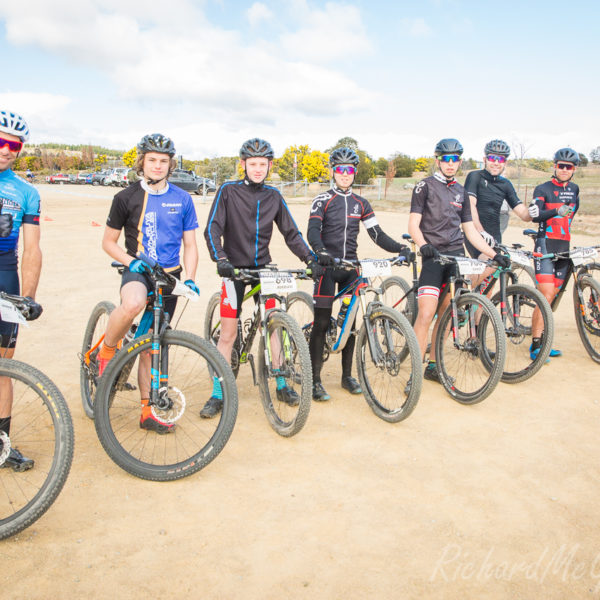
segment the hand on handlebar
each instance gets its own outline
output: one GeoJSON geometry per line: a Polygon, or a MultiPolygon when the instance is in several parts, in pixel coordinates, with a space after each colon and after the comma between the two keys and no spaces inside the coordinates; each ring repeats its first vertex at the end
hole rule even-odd
{"type": "Polygon", "coordinates": [[[325,267],[330,267],[334,265],[335,261],[334,257],[324,248],[316,251],[317,260],[319,264],[325,267]]]}
{"type": "Polygon", "coordinates": [[[511,266],[511,261],[510,257],[500,253],[498,253],[494,256],[493,260],[501,267],[505,269],[509,269],[511,266]]]}
{"type": "Polygon", "coordinates": [[[439,257],[439,251],[432,245],[427,243],[420,247],[420,252],[422,257],[427,258],[435,258],[439,257]]]}
{"type": "Polygon", "coordinates": [[[193,279],[187,279],[184,283],[184,284],[197,294],[199,295],[200,291],[198,287],[195,283],[193,279]]]}
{"type": "Polygon", "coordinates": [[[321,278],[325,272],[325,267],[316,260],[311,260],[307,266],[307,270],[309,270],[312,272],[310,274],[313,280],[317,280],[321,278]]]}
{"type": "Polygon", "coordinates": [[[130,262],[128,267],[130,272],[137,273],[141,274],[142,273],[151,271],[149,267],[143,260],[139,259],[135,259],[130,262]]]}
{"type": "Polygon", "coordinates": [[[230,263],[228,259],[219,259],[217,262],[217,271],[220,277],[232,278],[235,274],[235,270],[234,266],[230,263]]]}
{"type": "Polygon", "coordinates": [[[31,297],[27,296],[26,299],[29,310],[28,314],[24,315],[26,320],[30,321],[35,320],[41,315],[43,311],[43,307],[38,303],[34,301],[31,297]]]}

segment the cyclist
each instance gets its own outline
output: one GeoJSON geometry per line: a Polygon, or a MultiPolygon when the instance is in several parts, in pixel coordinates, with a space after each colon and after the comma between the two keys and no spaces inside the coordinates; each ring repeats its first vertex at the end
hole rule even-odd
{"type": "MultiPolygon", "coordinates": [[[[501,243],[503,230],[503,207],[505,203],[524,221],[529,222],[531,218],[526,207],[518,197],[512,183],[502,175],[505,169],[507,160],[510,154],[510,148],[504,140],[494,139],[487,143],[484,148],[484,169],[470,172],[467,176],[464,186],[470,198],[471,213],[474,225],[488,244],[493,246],[495,242],[501,243]]],[[[479,258],[481,253],[466,239],[465,245],[470,255],[475,258],[479,258]]],[[[493,271],[487,268],[481,275],[473,278],[472,282],[474,287],[493,271]]]]}
{"type": "MultiPolygon", "coordinates": [[[[177,278],[181,276],[180,251],[183,242],[183,267],[187,276],[186,285],[198,293],[194,280],[198,259],[198,252],[195,235],[198,224],[195,210],[190,194],[168,183],[168,177],[176,165],[174,144],[170,138],[158,133],[143,136],[137,146],[136,171],[141,179],[115,195],[110,209],[102,242],[102,246],[107,254],[128,267],[123,273],[120,293],[122,302],[110,315],[103,344],[98,355],[99,375],[103,373],[108,363],[114,355],[118,344],[129,329],[136,315],[145,308],[148,294],[153,288],[153,284],[145,274],[147,270],[146,264],[135,256],[140,251],[157,261],[160,266],[177,278]],[[117,244],[122,228],[125,234],[125,250],[117,244]]],[[[138,375],[141,398],[141,410],[140,427],[162,434],[170,432],[175,425],[162,423],[154,417],[148,404],[150,392],[150,357],[145,355],[141,357],[138,375]]],[[[176,306],[177,296],[165,296],[165,311],[172,317],[176,306]]]]}
{"type": "MultiPolygon", "coordinates": [[[[418,286],[418,313],[414,328],[423,356],[425,355],[429,327],[438,309],[438,302],[441,290],[451,275],[454,265],[442,265],[434,260],[440,253],[456,256],[464,256],[463,233],[480,253],[494,260],[507,269],[510,265],[510,259],[502,254],[496,254],[479,233],[472,220],[470,203],[465,190],[454,178],[462,162],[463,147],[458,140],[451,138],[444,138],[437,143],[434,154],[437,170],[435,174],[424,179],[416,185],[412,195],[408,229],[411,236],[420,248],[420,252],[423,259],[418,286]]],[[[432,343],[429,362],[425,370],[424,377],[429,380],[439,381],[434,348],[432,343]]],[[[439,307],[439,311],[443,311],[451,299],[446,295],[443,305],[439,307]]],[[[437,330],[437,320],[432,335],[434,340],[437,330]]]]}
{"type": "Polygon", "coordinates": [[[28,168],[26,171],[26,176],[29,183],[33,183],[34,175],[32,171],[28,168]]]}
{"type": "MultiPolygon", "coordinates": [[[[564,252],[570,249],[570,228],[572,220],[579,207],[579,187],[571,181],[580,160],[577,152],[570,148],[561,148],[554,155],[554,174],[551,180],[540,185],[535,188],[532,202],[529,207],[529,212],[534,223],[539,223],[538,233],[535,245],[535,251],[542,254],[564,252]]],[[[563,284],[569,263],[568,260],[535,259],[534,264],[538,288],[551,304],[563,284]]],[[[543,329],[543,322],[539,310],[535,309],[532,320],[532,343],[530,349],[531,358],[534,359],[539,351],[543,329]]],[[[556,357],[562,354],[561,350],[551,349],[550,357],[556,357]]]]}
{"type": "MultiPolygon", "coordinates": [[[[204,233],[210,256],[217,264],[217,272],[223,278],[220,309],[221,323],[220,336],[217,347],[224,357],[230,362],[232,349],[237,335],[237,325],[246,283],[232,279],[236,268],[261,268],[271,261],[269,245],[275,223],[283,235],[287,245],[294,254],[309,265],[315,277],[322,271],[301,234],[283,198],[277,189],[265,184],[274,156],[270,143],[258,138],[253,138],[243,143],[239,152],[241,164],[245,174],[243,179],[222,184],[216,194],[210,210],[207,225],[204,233]]],[[[199,414],[204,418],[214,418],[222,409],[223,403],[220,381],[214,378],[212,395],[199,414]]],[[[277,378],[277,398],[293,407],[299,403],[298,394],[288,386],[282,376],[277,378]]],[[[267,303],[267,308],[273,308],[274,301],[267,303]]]]}
{"type": "MultiPolygon", "coordinates": [[[[41,315],[42,307],[33,301],[38,285],[42,261],[39,221],[40,217],[40,198],[37,190],[14,173],[11,169],[29,135],[29,129],[23,117],[10,111],[0,110],[0,290],[17,295],[21,293],[32,300],[29,319],[33,320],[41,315]],[[18,274],[18,256],[19,236],[21,228],[23,233],[23,252],[21,260],[21,283],[18,274]]],[[[9,378],[0,378],[0,431],[10,436],[12,401],[12,385],[9,378]]],[[[13,358],[19,328],[11,323],[0,322],[0,357],[13,358]]],[[[34,460],[23,456],[18,449],[11,447],[9,455],[3,465],[17,471],[24,471],[34,467],[34,460]]]]}
{"type": "MultiPolygon", "coordinates": [[[[396,242],[383,232],[369,202],[351,191],[360,158],[355,151],[345,146],[334,150],[330,157],[330,175],[335,182],[332,188],[314,198],[308,223],[307,238],[321,265],[327,267],[323,275],[315,280],[313,296],[314,308],[314,320],[309,344],[313,373],[313,400],[326,401],[330,399],[321,382],[322,357],[326,334],[329,327],[336,287],[340,290],[347,288],[359,275],[358,269],[351,271],[333,268],[335,258],[357,260],[357,241],[361,221],[365,226],[370,238],[383,249],[396,254],[403,254],[408,263],[411,253],[406,245],[396,242]]],[[[352,334],[342,352],[342,368],[341,387],[353,394],[363,393],[359,382],[351,376],[352,361],[355,339],[352,334]]]]}

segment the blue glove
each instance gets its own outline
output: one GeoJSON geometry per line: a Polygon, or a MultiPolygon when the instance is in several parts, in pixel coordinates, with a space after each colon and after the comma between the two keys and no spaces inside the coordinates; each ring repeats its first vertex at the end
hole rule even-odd
{"type": "Polygon", "coordinates": [[[200,291],[198,287],[192,279],[189,279],[184,282],[187,287],[188,287],[197,294],[200,294],[200,291]]]}
{"type": "Polygon", "coordinates": [[[129,265],[129,271],[135,273],[143,273],[149,271],[148,265],[143,261],[139,259],[134,259],[129,265]]]}

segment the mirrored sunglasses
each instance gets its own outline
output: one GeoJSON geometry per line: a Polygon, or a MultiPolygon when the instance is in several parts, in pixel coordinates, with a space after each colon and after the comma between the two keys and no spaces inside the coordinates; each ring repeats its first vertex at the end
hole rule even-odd
{"type": "Polygon", "coordinates": [[[556,166],[557,169],[572,170],[574,169],[575,165],[570,163],[557,163],[556,166]]]}
{"type": "Polygon", "coordinates": [[[3,148],[4,146],[8,146],[9,150],[13,152],[20,152],[23,146],[23,141],[7,140],[0,137],[0,148],[3,148]]]}
{"type": "Polygon", "coordinates": [[[489,155],[486,157],[488,161],[497,162],[501,164],[505,163],[507,161],[507,157],[498,155],[489,155]]]}
{"type": "Polygon", "coordinates": [[[438,160],[446,163],[453,162],[455,163],[460,161],[461,160],[461,156],[456,154],[445,154],[447,155],[442,155],[438,157],[438,160]]]}
{"type": "Polygon", "coordinates": [[[334,173],[341,174],[355,174],[356,172],[356,167],[348,165],[338,165],[333,168],[334,173]]]}

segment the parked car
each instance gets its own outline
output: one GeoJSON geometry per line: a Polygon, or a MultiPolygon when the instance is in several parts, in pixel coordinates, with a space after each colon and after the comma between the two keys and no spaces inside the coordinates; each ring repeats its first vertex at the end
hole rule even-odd
{"type": "Polygon", "coordinates": [[[91,179],[92,186],[93,185],[104,185],[104,182],[110,173],[110,170],[102,170],[92,174],[91,179]]]}
{"type": "Polygon", "coordinates": [[[206,178],[201,177],[187,171],[179,169],[175,169],[169,177],[169,182],[189,192],[194,192],[197,194],[203,194],[205,185],[207,193],[217,191],[213,181],[206,178]]]}
{"type": "Polygon", "coordinates": [[[83,172],[79,172],[76,177],[76,183],[81,184],[83,184],[90,183],[91,179],[91,173],[83,172]]]}
{"type": "Polygon", "coordinates": [[[112,185],[122,187],[126,187],[129,185],[128,176],[129,168],[124,167],[122,168],[116,168],[112,169],[110,173],[107,177],[104,182],[105,185],[112,185]]]}
{"type": "Polygon", "coordinates": [[[50,184],[59,184],[70,183],[73,181],[68,174],[59,173],[47,176],[46,177],[46,182],[50,184]]]}

